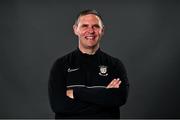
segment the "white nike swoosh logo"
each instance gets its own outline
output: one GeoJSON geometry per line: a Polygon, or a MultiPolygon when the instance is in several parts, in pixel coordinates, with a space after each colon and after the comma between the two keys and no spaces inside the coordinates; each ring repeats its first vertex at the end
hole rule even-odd
{"type": "Polygon", "coordinates": [[[74,69],[68,68],[68,70],[66,71],[71,72],[79,70],[79,68],[74,69]]]}

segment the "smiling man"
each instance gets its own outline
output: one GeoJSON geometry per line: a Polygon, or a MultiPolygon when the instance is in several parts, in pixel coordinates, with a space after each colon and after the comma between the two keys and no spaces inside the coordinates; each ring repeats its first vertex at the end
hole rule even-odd
{"type": "Polygon", "coordinates": [[[78,15],[73,28],[75,34],[78,38],[78,48],[70,53],[56,60],[50,72],[49,85],[49,94],[50,104],[52,109],[55,113],[55,118],[111,118],[120,118],[120,106],[124,105],[126,102],[128,94],[129,86],[128,80],[125,68],[120,60],[109,55],[103,52],[100,48],[100,41],[104,33],[104,28],[103,21],[101,15],[97,11],[93,10],[84,10],[78,15]]]}
{"type": "Polygon", "coordinates": [[[90,54],[94,54],[97,50],[99,47],[99,43],[102,36],[104,32],[104,26],[100,18],[94,14],[89,14],[85,15],[81,15],[78,19],[73,27],[74,31],[74,33],[78,36],[79,40],[79,49],[84,53],[90,54]]]}

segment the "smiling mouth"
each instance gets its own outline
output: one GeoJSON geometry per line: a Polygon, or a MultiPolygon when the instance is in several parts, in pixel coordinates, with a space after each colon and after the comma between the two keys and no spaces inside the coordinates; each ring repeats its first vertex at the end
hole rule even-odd
{"type": "Polygon", "coordinates": [[[86,36],[85,38],[88,40],[94,40],[95,38],[95,36],[86,36]]]}

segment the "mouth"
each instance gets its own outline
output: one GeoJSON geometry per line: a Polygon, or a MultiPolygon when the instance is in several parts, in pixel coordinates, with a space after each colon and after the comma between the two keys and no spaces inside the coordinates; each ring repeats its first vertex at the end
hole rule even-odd
{"type": "Polygon", "coordinates": [[[95,38],[95,36],[85,36],[85,39],[90,40],[94,40],[95,38]]]}

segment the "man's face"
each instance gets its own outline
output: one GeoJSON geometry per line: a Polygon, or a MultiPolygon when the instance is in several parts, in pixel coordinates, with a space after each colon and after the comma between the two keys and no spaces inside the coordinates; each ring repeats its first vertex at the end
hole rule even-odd
{"type": "Polygon", "coordinates": [[[84,48],[93,48],[99,45],[99,42],[104,32],[104,28],[102,22],[98,16],[91,14],[87,14],[89,15],[80,16],[78,22],[73,26],[74,32],[78,37],[79,39],[79,45],[84,48]]]}

